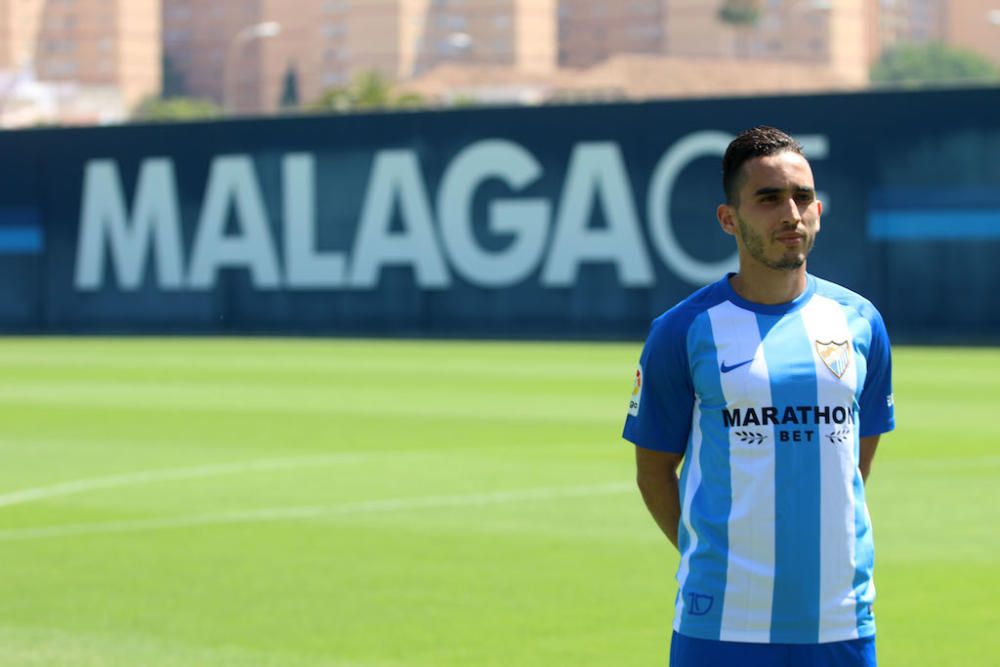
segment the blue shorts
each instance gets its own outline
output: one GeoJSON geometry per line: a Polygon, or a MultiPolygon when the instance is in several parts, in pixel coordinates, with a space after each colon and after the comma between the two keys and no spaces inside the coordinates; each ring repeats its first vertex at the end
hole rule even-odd
{"type": "Polygon", "coordinates": [[[818,644],[772,644],[717,641],[694,638],[673,632],[670,650],[670,667],[725,667],[729,666],[748,667],[876,667],[875,636],[850,640],[818,644]]]}

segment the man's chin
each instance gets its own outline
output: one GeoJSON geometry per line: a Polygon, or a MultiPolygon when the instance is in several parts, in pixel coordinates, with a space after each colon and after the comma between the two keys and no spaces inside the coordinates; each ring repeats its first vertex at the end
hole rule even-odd
{"type": "Polygon", "coordinates": [[[801,268],[805,263],[805,257],[800,255],[793,257],[787,257],[780,260],[771,266],[772,268],[790,271],[801,268]]]}

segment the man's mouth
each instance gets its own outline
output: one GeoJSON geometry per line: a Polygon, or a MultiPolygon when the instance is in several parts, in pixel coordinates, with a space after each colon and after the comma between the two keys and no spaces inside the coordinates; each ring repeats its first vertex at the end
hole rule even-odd
{"type": "Polygon", "coordinates": [[[787,233],[776,236],[776,240],[781,243],[790,246],[801,244],[804,240],[804,235],[798,233],[790,234],[787,233]]]}

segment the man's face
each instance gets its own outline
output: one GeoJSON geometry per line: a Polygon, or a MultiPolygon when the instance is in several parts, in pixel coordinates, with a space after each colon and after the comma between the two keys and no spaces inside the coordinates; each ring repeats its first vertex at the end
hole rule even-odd
{"type": "Polygon", "coordinates": [[[718,216],[724,230],[737,238],[742,263],[752,261],[775,270],[793,270],[802,266],[813,245],[820,227],[821,203],[816,198],[813,176],[809,164],[803,156],[793,152],[783,152],[749,160],[741,168],[738,200],[732,205],[720,206],[718,216]]]}

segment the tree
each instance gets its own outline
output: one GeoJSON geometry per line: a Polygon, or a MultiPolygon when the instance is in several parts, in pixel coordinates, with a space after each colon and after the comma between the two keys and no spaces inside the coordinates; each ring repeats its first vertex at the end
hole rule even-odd
{"type": "Polygon", "coordinates": [[[283,88],[279,104],[280,108],[284,110],[289,110],[298,108],[300,103],[297,72],[294,66],[290,64],[284,76],[283,88]]]}
{"type": "Polygon", "coordinates": [[[184,97],[163,98],[157,97],[148,97],[137,106],[132,115],[132,121],[150,121],[154,122],[171,121],[185,121],[209,119],[223,115],[220,107],[210,100],[184,97]]]}
{"type": "Polygon", "coordinates": [[[1000,67],[977,53],[952,47],[939,43],[931,43],[924,45],[909,44],[886,50],[869,72],[872,83],[911,86],[930,84],[950,84],[1000,82],[1000,67]]]}
{"type": "Polygon", "coordinates": [[[348,86],[328,88],[317,100],[308,105],[309,109],[319,111],[342,111],[376,109],[416,108],[424,105],[424,99],[416,94],[396,91],[392,83],[380,71],[373,70],[360,73],[348,86]]]}
{"type": "Polygon", "coordinates": [[[760,0],[725,0],[720,7],[717,13],[718,20],[735,27],[746,28],[755,26],[759,20],[761,15],[760,0]]]}

